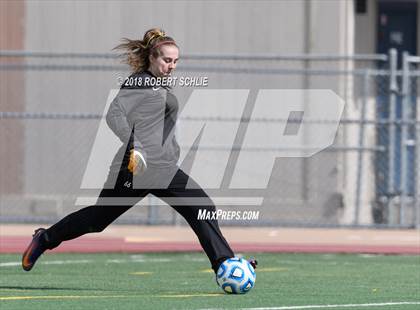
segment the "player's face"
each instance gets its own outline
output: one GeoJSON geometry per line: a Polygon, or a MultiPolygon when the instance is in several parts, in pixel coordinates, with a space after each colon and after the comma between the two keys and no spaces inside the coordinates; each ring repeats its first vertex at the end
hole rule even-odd
{"type": "Polygon", "coordinates": [[[179,50],[176,46],[167,44],[169,45],[164,45],[160,47],[161,55],[156,58],[150,55],[150,65],[149,70],[156,76],[161,77],[165,77],[170,75],[175,69],[178,61],[179,55],[179,50]]]}

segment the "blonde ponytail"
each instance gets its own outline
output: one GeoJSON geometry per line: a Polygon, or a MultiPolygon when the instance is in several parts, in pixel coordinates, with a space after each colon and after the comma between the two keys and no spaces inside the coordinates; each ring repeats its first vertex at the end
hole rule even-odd
{"type": "Polygon", "coordinates": [[[144,36],[142,40],[133,40],[126,38],[122,39],[123,43],[120,44],[113,49],[116,50],[122,50],[125,52],[120,55],[124,58],[123,62],[129,65],[133,72],[139,72],[147,70],[150,64],[149,60],[149,56],[152,55],[156,57],[160,56],[161,54],[159,47],[165,44],[171,44],[177,46],[174,39],[170,37],[166,36],[165,32],[161,29],[157,28],[153,28],[145,32],[144,36]]]}

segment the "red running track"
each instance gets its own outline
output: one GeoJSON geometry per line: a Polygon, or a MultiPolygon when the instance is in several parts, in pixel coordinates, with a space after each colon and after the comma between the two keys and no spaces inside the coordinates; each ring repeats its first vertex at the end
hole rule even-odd
{"type": "MultiPolygon", "coordinates": [[[[202,251],[201,247],[198,242],[128,242],[123,238],[95,238],[83,236],[75,240],[64,242],[57,248],[51,251],[57,253],[67,253],[71,252],[78,253],[121,252],[137,253],[156,252],[191,252],[202,251]]],[[[355,253],[378,254],[399,254],[420,255],[420,246],[403,246],[365,245],[299,244],[259,243],[232,243],[231,246],[235,252],[261,252],[284,253],[355,253]]],[[[0,236],[0,253],[22,253],[32,238],[27,237],[7,236],[0,236]]]]}

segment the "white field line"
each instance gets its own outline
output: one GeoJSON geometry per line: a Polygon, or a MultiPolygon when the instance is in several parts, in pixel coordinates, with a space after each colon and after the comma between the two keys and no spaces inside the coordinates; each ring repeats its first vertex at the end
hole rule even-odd
{"type": "MultiPolygon", "coordinates": [[[[169,259],[162,260],[164,259],[155,259],[157,260],[149,259],[136,259],[132,260],[116,259],[110,259],[103,262],[106,263],[116,264],[129,263],[135,263],[156,262],[169,262],[173,261],[169,259]]],[[[48,265],[60,265],[90,263],[95,263],[98,261],[92,260],[58,260],[54,261],[41,261],[37,262],[37,264],[48,265]]],[[[23,263],[19,262],[3,262],[5,263],[0,263],[0,267],[4,267],[19,266],[23,263]]]]}
{"type": "MultiPolygon", "coordinates": [[[[56,261],[46,261],[38,262],[39,264],[50,265],[58,265],[71,264],[75,264],[90,263],[94,261],[90,260],[58,260],[56,261]]],[[[5,263],[0,263],[0,267],[20,266],[23,263],[21,262],[3,262],[5,263]]]]}
{"type": "MultiPolygon", "coordinates": [[[[414,302],[397,302],[375,303],[353,304],[343,304],[321,305],[313,305],[291,306],[269,307],[245,308],[240,308],[237,310],[289,310],[310,309],[317,309],[340,308],[354,308],[359,307],[357,308],[363,307],[367,308],[372,307],[385,307],[389,306],[408,305],[420,305],[420,301],[416,301],[414,302]]],[[[228,308],[207,308],[205,309],[196,309],[199,310],[223,310],[228,308]]]]}
{"type": "MultiPolygon", "coordinates": [[[[109,259],[103,262],[106,263],[114,263],[118,264],[127,263],[167,263],[175,261],[175,259],[169,258],[149,258],[143,255],[139,254],[140,255],[130,255],[130,259],[109,259]]],[[[68,260],[46,261],[41,260],[36,264],[64,264],[91,263],[95,263],[98,261],[90,260],[68,260]]],[[[207,258],[201,257],[191,257],[183,256],[179,258],[183,261],[198,262],[205,262],[207,258]]],[[[285,260],[279,260],[277,263],[283,267],[285,267],[288,265],[298,265],[303,263],[299,261],[285,260]]],[[[339,262],[328,259],[324,260],[326,261],[311,262],[312,265],[338,265],[339,262]]],[[[21,265],[21,261],[17,262],[0,262],[0,267],[4,267],[17,266],[21,265]]],[[[341,265],[353,265],[358,262],[340,262],[341,265]]],[[[382,263],[375,263],[369,262],[373,266],[376,264],[384,264],[382,263]]],[[[411,266],[418,266],[418,264],[405,264],[411,266]]],[[[236,255],[241,256],[239,253],[236,255]]]]}
{"type": "MultiPolygon", "coordinates": [[[[128,259],[108,259],[103,263],[108,264],[113,264],[134,263],[167,263],[174,262],[176,259],[168,258],[149,258],[142,255],[133,255],[128,259]]],[[[82,259],[84,260],[58,260],[44,261],[42,260],[36,263],[38,264],[49,265],[57,265],[74,264],[95,263],[98,261],[94,260],[82,259]]],[[[10,267],[19,266],[22,264],[20,260],[16,262],[4,262],[0,263],[0,267],[10,267]]],[[[184,261],[199,262],[205,261],[205,258],[198,258],[190,257],[192,258],[185,257],[180,258],[184,261]]]]}

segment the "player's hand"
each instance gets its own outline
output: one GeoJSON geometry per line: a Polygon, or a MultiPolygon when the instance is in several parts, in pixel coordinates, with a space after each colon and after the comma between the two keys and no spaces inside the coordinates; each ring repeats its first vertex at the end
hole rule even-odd
{"type": "Polygon", "coordinates": [[[135,175],[139,173],[140,172],[144,172],[147,168],[146,160],[139,150],[132,149],[130,152],[129,164],[128,165],[128,170],[135,175]]]}

